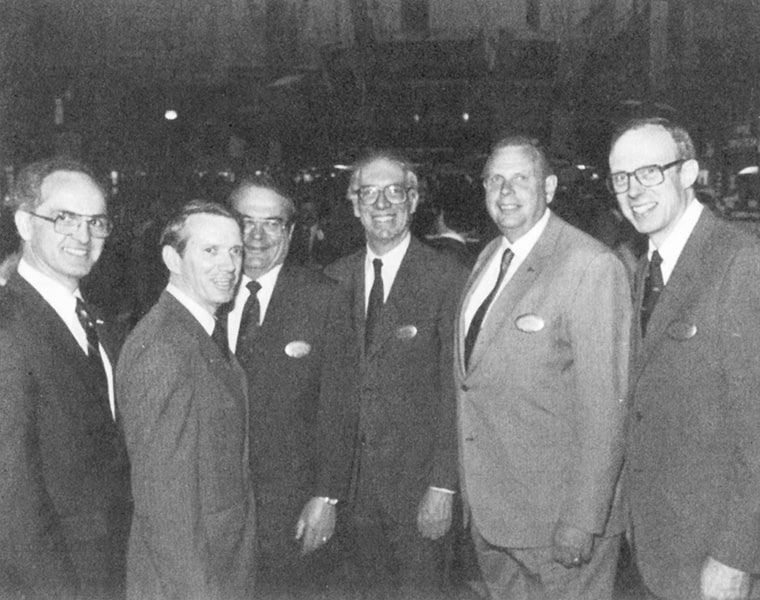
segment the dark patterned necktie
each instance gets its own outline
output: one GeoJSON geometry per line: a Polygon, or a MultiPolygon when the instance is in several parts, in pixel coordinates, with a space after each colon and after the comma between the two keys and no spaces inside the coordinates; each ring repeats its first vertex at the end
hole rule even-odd
{"type": "Polygon", "coordinates": [[[87,343],[87,354],[90,368],[97,382],[98,387],[104,395],[108,400],[108,383],[105,369],[100,352],[98,336],[94,320],[91,315],[84,302],[77,297],[75,310],[79,321],[86,335],[87,343]]]}
{"type": "Polygon", "coordinates": [[[469,367],[469,362],[470,356],[486,314],[500,287],[507,272],[512,259],[514,255],[511,249],[506,249],[502,256],[498,277],[494,287],[478,308],[473,317],[466,335],[464,345],[465,363],[465,367],[469,367]]]}
{"type": "Polygon", "coordinates": [[[259,327],[260,315],[260,305],[257,294],[261,288],[261,284],[257,281],[253,280],[247,283],[247,287],[250,293],[244,305],[241,320],[236,346],[235,354],[239,357],[242,350],[254,339],[259,327]]]}
{"type": "Polygon", "coordinates": [[[664,282],[661,268],[662,258],[656,249],[653,253],[649,263],[648,271],[644,286],[644,294],[640,314],[640,318],[642,337],[646,335],[647,326],[658,300],[664,286],[664,282]]]}
{"type": "Polygon", "coordinates": [[[369,347],[374,338],[384,303],[384,289],[381,271],[382,271],[382,260],[378,258],[373,259],[374,278],[372,287],[370,291],[366,317],[365,334],[365,347],[369,347]]]}
{"type": "Polygon", "coordinates": [[[228,343],[227,328],[226,324],[227,322],[227,313],[223,311],[219,311],[215,317],[215,325],[211,335],[212,340],[216,343],[225,359],[225,360],[229,360],[230,354],[228,343]]]}

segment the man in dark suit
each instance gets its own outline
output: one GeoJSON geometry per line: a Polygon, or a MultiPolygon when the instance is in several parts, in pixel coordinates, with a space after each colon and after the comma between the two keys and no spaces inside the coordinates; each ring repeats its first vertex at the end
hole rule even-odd
{"type": "Polygon", "coordinates": [[[480,567],[492,598],[516,600],[602,600],[611,596],[623,522],[620,503],[614,501],[622,461],[630,322],[630,294],[626,270],[610,249],[565,222],[547,210],[558,184],[544,150],[532,139],[515,136],[497,142],[482,173],[487,210],[503,235],[490,242],[480,255],[463,296],[458,327],[455,370],[459,415],[459,439],[462,488],[469,508],[471,529],[480,567]]]}
{"type": "Polygon", "coordinates": [[[158,301],[127,338],[117,366],[116,385],[132,467],[132,485],[135,507],[127,559],[127,595],[130,600],[164,599],[191,600],[235,600],[250,598],[254,565],[254,502],[252,485],[248,472],[248,430],[247,391],[244,372],[228,349],[222,325],[216,322],[215,311],[232,298],[240,273],[243,252],[240,221],[228,208],[211,203],[193,200],[168,222],[161,237],[162,258],[170,273],[168,286],[158,301]]]}
{"type": "Polygon", "coordinates": [[[407,161],[388,153],[371,154],[355,165],[348,192],[356,218],[360,219],[366,233],[366,248],[329,266],[325,271],[348,287],[353,299],[353,317],[361,359],[359,390],[360,425],[353,486],[353,542],[363,591],[382,597],[424,598],[439,595],[440,575],[437,565],[439,546],[436,542],[450,527],[453,492],[456,488],[455,411],[451,363],[453,359],[453,328],[457,298],[467,272],[457,262],[433,250],[410,236],[409,227],[418,202],[417,178],[407,161]]]}
{"type": "Polygon", "coordinates": [[[696,200],[694,187],[699,171],[694,144],[686,130],[662,118],[632,121],[617,132],[611,146],[609,183],[626,218],[649,239],[649,249],[637,266],[635,296],[635,352],[631,382],[632,417],[628,433],[627,480],[634,553],[646,587],[658,598],[735,600],[749,597],[751,574],[760,572],[760,421],[760,247],[756,239],[717,219],[696,200]]]}
{"type": "Polygon", "coordinates": [[[269,177],[243,179],[231,194],[230,205],[243,216],[245,253],[244,271],[234,305],[228,316],[229,341],[246,373],[250,390],[251,472],[256,484],[259,558],[259,588],[262,592],[308,594],[330,569],[329,552],[311,553],[325,544],[334,532],[337,502],[347,498],[355,423],[352,390],[357,368],[348,297],[336,282],[309,268],[285,263],[296,210],[289,194],[269,177]]]}
{"type": "Polygon", "coordinates": [[[22,240],[22,260],[0,295],[0,598],[110,599],[123,597],[126,544],[130,516],[129,469],[124,445],[116,420],[111,370],[118,347],[104,323],[85,307],[79,292],[79,281],[91,271],[112,228],[107,216],[105,194],[90,171],[79,163],[60,158],[32,164],[20,172],[12,194],[16,225],[22,240]]]}

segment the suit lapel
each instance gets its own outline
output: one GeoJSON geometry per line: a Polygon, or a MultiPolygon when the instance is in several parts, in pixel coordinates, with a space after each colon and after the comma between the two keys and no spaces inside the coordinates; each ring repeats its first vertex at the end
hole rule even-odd
{"type": "Polygon", "coordinates": [[[528,255],[493,302],[482,326],[470,359],[470,371],[474,370],[497,336],[511,327],[511,322],[515,317],[514,313],[518,304],[524,296],[532,287],[551,259],[556,244],[563,226],[562,222],[551,213],[549,221],[545,229],[528,255]]]}

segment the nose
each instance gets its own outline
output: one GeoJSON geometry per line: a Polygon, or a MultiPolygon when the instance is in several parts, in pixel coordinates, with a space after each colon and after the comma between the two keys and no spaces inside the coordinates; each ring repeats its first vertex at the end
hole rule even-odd
{"type": "Polygon", "coordinates": [[[229,252],[219,252],[219,265],[220,269],[231,272],[236,270],[237,266],[240,261],[240,254],[231,251],[229,252]]]}
{"type": "Polygon", "coordinates": [[[375,207],[380,209],[384,209],[391,206],[391,204],[386,197],[386,193],[385,189],[380,189],[378,195],[378,196],[375,202],[375,207]]]}
{"type": "Polygon", "coordinates": [[[260,239],[266,236],[262,223],[255,222],[250,225],[248,230],[246,234],[246,238],[260,239]]]}
{"type": "Polygon", "coordinates": [[[512,185],[510,181],[505,179],[501,184],[500,189],[499,187],[499,192],[501,196],[510,194],[514,191],[512,185]]]}
{"type": "Polygon", "coordinates": [[[88,243],[92,238],[88,222],[84,219],[80,219],[78,222],[76,231],[72,235],[76,240],[82,243],[88,243]]]}

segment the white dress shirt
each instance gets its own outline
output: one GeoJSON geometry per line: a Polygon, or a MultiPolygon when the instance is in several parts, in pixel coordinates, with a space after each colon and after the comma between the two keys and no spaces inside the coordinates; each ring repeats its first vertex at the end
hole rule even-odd
{"type": "MultiPolygon", "coordinates": [[[[234,301],[234,305],[232,309],[228,314],[227,328],[228,334],[228,341],[232,352],[234,352],[236,347],[242,316],[244,306],[250,294],[247,284],[253,280],[243,273],[234,301]]],[[[257,279],[257,281],[261,286],[257,294],[260,308],[259,317],[259,325],[263,323],[273,292],[278,277],[283,265],[279,264],[257,279]]]]}
{"type": "MultiPolygon", "coordinates": [[[[530,253],[545,229],[551,212],[547,209],[542,216],[533,226],[530,230],[513,243],[509,242],[506,237],[502,236],[500,246],[493,254],[488,263],[482,271],[480,277],[476,283],[464,312],[465,326],[467,331],[475,314],[482,303],[492,290],[498,279],[503,252],[507,249],[511,249],[514,255],[506,274],[494,299],[500,294],[508,282],[530,253]]],[[[484,322],[494,304],[493,300],[484,318],[484,322]]]]}
{"type": "MultiPolygon", "coordinates": [[[[81,293],[78,289],[72,292],[62,284],[34,267],[22,258],[18,264],[18,274],[29,283],[57,313],[69,330],[84,353],[88,354],[87,335],[76,313],[77,298],[82,299],[81,293]]],[[[115,418],[115,409],[113,375],[113,368],[103,346],[99,342],[99,351],[106,375],[108,387],[109,402],[112,418],[115,418]]]]}
{"type": "Polygon", "coordinates": [[[382,269],[381,274],[383,285],[384,296],[383,301],[386,301],[394,282],[404,257],[409,247],[411,240],[411,234],[407,233],[400,243],[392,249],[381,256],[376,254],[367,246],[365,262],[365,287],[364,285],[365,315],[368,306],[370,293],[374,280],[374,272],[373,261],[376,257],[382,260],[382,269]]]}
{"type": "Polygon", "coordinates": [[[699,201],[693,200],[687,207],[683,214],[676,223],[673,230],[664,241],[659,248],[654,245],[650,238],[649,242],[648,257],[650,260],[655,249],[657,249],[662,259],[661,270],[664,282],[666,285],[684,248],[689,238],[701,215],[704,207],[699,201]]]}

